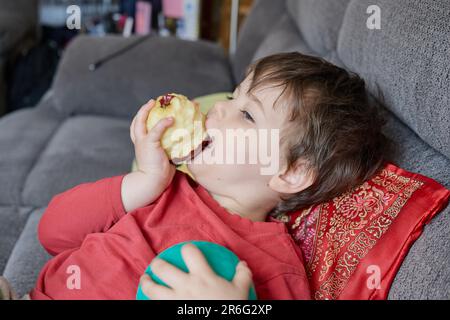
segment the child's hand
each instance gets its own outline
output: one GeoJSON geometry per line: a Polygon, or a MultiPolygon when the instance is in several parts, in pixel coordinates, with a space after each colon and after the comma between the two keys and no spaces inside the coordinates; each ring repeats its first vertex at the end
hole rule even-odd
{"type": "Polygon", "coordinates": [[[175,172],[175,166],[171,165],[167,156],[161,145],[161,138],[165,130],[173,124],[173,118],[165,118],[160,120],[148,133],[146,123],[150,110],[155,106],[155,101],[152,99],[140,109],[134,118],[130,127],[130,136],[135,148],[136,161],[138,170],[155,178],[155,176],[159,176],[162,184],[167,185],[171,180],[175,172]]]}
{"type": "Polygon", "coordinates": [[[190,272],[186,273],[161,259],[154,259],[151,265],[153,272],[171,288],[156,284],[146,273],[141,277],[140,283],[143,293],[152,300],[247,300],[252,282],[252,274],[246,263],[242,261],[237,265],[234,279],[230,282],[219,276],[212,270],[202,253],[197,247],[191,244],[187,244],[182,247],[181,252],[184,260],[190,272]]]}
{"type": "Polygon", "coordinates": [[[2,276],[0,276],[0,300],[18,300],[18,297],[14,290],[12,288],[8,281],[2,276]]]}
{"type": "Polygon", "coordinates": [[[176,170],[175,166],[170,163],[166,154],[161,145],[160,140],[166,128],[172,124],[173,120],[163,119],[158,122],[148,133],[146,123],[150,109],[155,105],[155,100],[151,100],[141,108],[131,123],[130,130],[130,136],[135,148],[136,162],[138,171],[127,174],[123,179],[121,189],[121,194],[122,202],[126,212],[130,212],[138,208],[148,205],[158,198],[161,194],[170,184],[175,174],[176,170]]]}

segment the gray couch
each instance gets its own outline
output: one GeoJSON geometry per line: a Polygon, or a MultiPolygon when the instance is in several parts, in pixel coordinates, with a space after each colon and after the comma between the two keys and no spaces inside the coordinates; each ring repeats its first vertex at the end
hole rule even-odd
{"type": "MultiPolygon", "coordinates": [[[[255,59],[275,52],[296,50],[317,55],[359,73],[367,80],[370,93],[377,99],[382,92],[389,112],[389,121],[385,131],[399,144],[395,161],[405,169],[426,175],[450,188],[450,21],[450,2],[445,0],[377,0],[382,16],[382,30],[366,29],[367,9],[375,1],[361,0],[257,0],[240,33],[237,53],[229,59],[217,45],[206,42],[190,42],[169,38],[150,38],[140,45],[104,64],[94,72],[87,71],[89,64],[137,39],[110,37],[99,39],[79,36],[65,52],[51,90],[35,108],[16,112],[0,119],[0,263],[0,270],[22,294],[31,288],[41,267],[49,257],[38,244],[36,228],[42,213],[53,196],[81,183],[128,172],[134,155],[129,135],[130,121],[139,107],[150,98],[171,91],[180,92],[192,97],[215,92],[232,90],[242,78],[247,65],[255,59]]],[[[389,299],[450,299],[450,207],[432,221],[410,251],[395,280],[389,295],[389,299]]]]}

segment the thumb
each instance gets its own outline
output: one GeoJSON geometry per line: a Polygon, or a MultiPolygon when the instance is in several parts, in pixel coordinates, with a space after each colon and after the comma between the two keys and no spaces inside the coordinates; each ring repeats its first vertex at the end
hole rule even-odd
{"type": "Polygon", "coordinates": [[[232,282],[234,285],[243,291],[248,292],[252,284],[252,274],[245,261],[240,261],[236,267],[236,272],[232,282]]]}
{"type": "Polygon", "coordinates": [[[148,140],[151,142],[160,142],[161,137],[163,136],[164,132],[168,127],[172,125],[174,121],[172,117],[170,117],[159,120],[156,124],[149,132],[147,136],[148,140]]]}

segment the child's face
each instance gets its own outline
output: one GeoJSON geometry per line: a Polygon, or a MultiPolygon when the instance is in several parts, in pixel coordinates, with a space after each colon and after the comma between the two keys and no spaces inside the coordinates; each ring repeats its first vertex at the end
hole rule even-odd
{"type": "Polygon", "coordinates": [[[263,88],[255,91],[253,96],[246,93],[253,75],[251,73],[236,89],[233,95],[233,100],[217,102],[209,112],[206,122],[207,131],[213,138],[212,144],[193,160],[195,161],[187,166],[195,177],[198,183],[205,187],[225,208],[245,216],[247,212],[257,213],[261,216],[269,211],[279,200],[279,192],[273,189],[271,178],[279,173],[280,169],[285,165],[284,156],[279,148],[279,141],[282,128],[285,124],[287,116],[284,106],[272,107],[281,92],[281,88],[263,88]],[[244,163],[238,161],[238,155],[242,155],[245,153],[244,163]],[[230,151],[234,152],[234,157],[230,155],[230,151]],[[241,132],[235,130],[241,128],[241,132]],[[248,138],[251,136],[257,140],[248,138]],[[239,137],[243,138],[239,142],[239,137]]]}

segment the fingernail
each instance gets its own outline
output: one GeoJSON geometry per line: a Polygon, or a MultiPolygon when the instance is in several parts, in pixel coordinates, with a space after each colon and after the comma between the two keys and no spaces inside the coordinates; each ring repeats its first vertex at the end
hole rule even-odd
{"type": "Polygon", "coordinates": [[[241,264],[246,267],[249,265],[244,261],[241,261],[241,264]]]}

